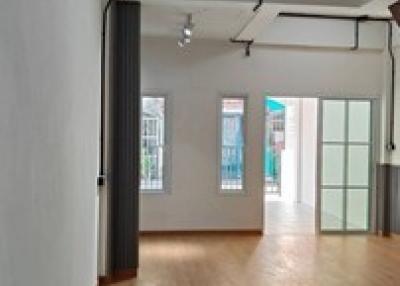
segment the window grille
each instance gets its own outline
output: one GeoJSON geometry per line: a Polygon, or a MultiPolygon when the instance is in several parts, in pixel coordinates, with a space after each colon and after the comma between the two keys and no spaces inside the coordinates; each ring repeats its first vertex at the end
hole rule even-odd
{"type": "Polygon", "coordinates": [[[142,191],[162,191],[164,188],[165,144],[165,97],[161,96],[143,96],[142,101],[141,142],[141,183],[140,187],[142,191]]]}
{"type": "Polygon", "coordinates": [[[231,192],[240,191],[244,189],[244,162],[245,140],[245,98],[241,97],[225,97],[222,99],[221,114],[221,132],[220,181],[220,186],[221,190],[231,192]]]}

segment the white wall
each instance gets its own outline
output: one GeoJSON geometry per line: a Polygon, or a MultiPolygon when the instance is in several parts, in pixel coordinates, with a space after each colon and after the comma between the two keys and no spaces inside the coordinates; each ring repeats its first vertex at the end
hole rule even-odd
{"type": "Polygon", "coordinates": [[[285,145],[281,155],[281,196],[284,201],[289,202],[297,202],[300,198],[298,185],[299,187],[300,174],[298,166],[300,157],[299,149],[300,143],[300,98],[274,98],[285,105],[285,145]]]}
{"type": "Polygon", "coordinates": [[[301,202],[308,205],[308,206],[315,207],[316,180],[317,169],[316,171],[317,149],[317,125],[318,103],[318,99],[304,98],[301,105],[302,113],[301,128],[302,132],[301,147],[301,202]]]}
{"type": "Polygon", "coordinates": [[[0,177],[1,184],[0,199],[0,274],[2,286],[19,286],[23,285],[42,286],[91,286],[95,284],[96,272],[95,211],[97,163],[98,159],[100,53],[100,6],[97,0],[44,1],[14,0],[0,2],[0,177]]]}
{"type": "Polygon", "coordinates": [[[173,112],[172,125],[172,180],[171,193],[164,195],[141,195],[141,230],[218,229],[247,229],[262,228],[262,173],[263,159],[262,147],[264,122],[263,103],[263,92],[268,91],[272,96],[299,95],[307,96],[322,95],[381,95],[383,88],[383,63],[381,51],[363,50],[355,51],[328,49],[313,49],[253,47],[251,58],[245,58],[242,46],[218,41],[195,40],[187,49],[178,49],[176,39],[144,38],[142,42],[142,91],[156,90],[165,91],[172,97],[173,112]],[[249,103],[247,159],[247,196],[225,196],[217,194],[217,99],[221,93],[248,93],[249,103]]]}

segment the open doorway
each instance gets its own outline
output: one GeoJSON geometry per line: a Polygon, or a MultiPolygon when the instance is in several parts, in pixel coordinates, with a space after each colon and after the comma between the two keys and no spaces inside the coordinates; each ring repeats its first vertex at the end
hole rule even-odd
{"type": "Polygon", "coordinates": [[[276,97],[266,95],[264,100],[265,112],[264,168],[264,223],[264,233],[269,234],[315,234],[315,225],[317,161],[318,98],[298,98],[276,97]]]}

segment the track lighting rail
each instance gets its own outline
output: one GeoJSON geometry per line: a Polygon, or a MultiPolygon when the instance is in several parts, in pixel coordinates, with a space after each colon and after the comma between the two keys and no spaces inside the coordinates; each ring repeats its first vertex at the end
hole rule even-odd
{"type": "Polygon", "coordinates": [[[230,41],[232,43],[244,44],[245,46],[245,53],[246,57],[249,57],[251,55],[251,51],[250,50],[252,44],[253,46],[254,40],[238,40],[231,38],[230,41]]]}
{"type": "Polygon", "coordinates": [[[253,7],[253,12],[257,12],[261,7],[264,3],[264,0],[258,0],[258,2],[254,8],[253,7]]]}

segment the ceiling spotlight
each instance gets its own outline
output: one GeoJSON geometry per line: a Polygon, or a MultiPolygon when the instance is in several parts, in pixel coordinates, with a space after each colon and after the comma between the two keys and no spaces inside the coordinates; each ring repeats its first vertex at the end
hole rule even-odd
{"type": "Polygon", "coordinates": [[[182,35],[179,41],[178,40],[178,45],[179,47],[183,47],[186,45],[184,44],[189,44],[191,41],[191,36],[193,35],[193,31],[194,25],[192,21],[192,14],[188,14],[186,18],[186,21],[182,29],[182,35]]]}
{"type": "Polygon", "coordinates": [[[185,26],[183,30],[183,32],[184,36],[189,37],[192,35],[192,31],[191,28],[190,28],[186,26],[185,26]]]}
{"type": "Polygon", "coordinates": [[[185,45],[185,43],[183,39],[180,39],[178,42],[178,46],[181,48],[183,48],[185,45]]]}

